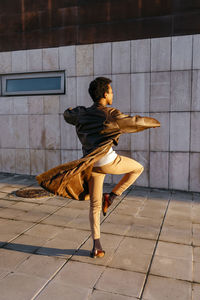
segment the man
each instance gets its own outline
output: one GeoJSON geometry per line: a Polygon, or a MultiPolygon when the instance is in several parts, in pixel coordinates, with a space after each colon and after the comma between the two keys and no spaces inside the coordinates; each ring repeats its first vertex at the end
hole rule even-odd
{"type": "Polygon", "coordinates": [[[90,198],[90,207],[89,218],[93,241],[93,248],[91,252],[91,257],[103,257],[105,253],[102,248],[100,241],[100,214],[101,208],[105,216],[108,208],[116,197],[120,195],[139,177],[143,170],[143,166],[134,160],[130,158],[118,155],[113,149],[111,145],[118,145],[119,136],[123,133],[128,133],[141,131],[151,127],[159,127],[160,123],[156,120],[151,118],[136,116],[132,117],[124,114],[118,110],[107,106],[112,104],[113,98],[113,94],[110,79],[103,77],[98,77],[90,83],[89,89],[89,93],[94,103],[91,107],[87,108],[83,106],[79,106],[73,109],[69,108],[64,113],[65,120],[70,124],[76,126],[76,131],[79,139],[82,144],[83,153],[84,157],[79,160],[59,166],[36,177],[39,183],[46,189],[56,194],[76,199],[87,199],[88,191],[90,198]],[[106,174],[125,174],[124,176],[109,194],[102,195],[103,183],[106,174]]]}

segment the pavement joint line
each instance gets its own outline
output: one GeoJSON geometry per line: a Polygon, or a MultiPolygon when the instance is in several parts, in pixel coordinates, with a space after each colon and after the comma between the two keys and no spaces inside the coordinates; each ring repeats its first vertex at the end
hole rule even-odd
{"type": "MultiPolygon", "coordinates": [[[[132,298],[133,297],[135,298],[133,299],[137,298],[135,299],[139,299],[139,297],[135,296],[132,295],[132,296],[130,295],[120,293],[110,292],[111,291],[96,289],[97,288],[93,289],[92,294],[88,297],[92,296],[93,292],[95,291],[106,292],[113,295],[118,295],[132,298]]],[[[89,297],[88,300],[90,299],[89,297]]]]}
{"type": "MultiPolygon", "coordinates": [[[[169,279],[178,281],[182,282],[186,282],[192,284],[196,284],[200,285],[200,283],[198,282],[192,281],[188,281],[190,280],[185,279],[170,277],[165,276],[156,274],[151,274],[151,276],[152,276],[165,279],[169,279]]],[[[145,273],[138,272],[137,273],[143,274],[145,273]]]]}
{"type": "MultiPolygon", "coordinates": [[[[60,209],[64,207],[68,204],[72,202],[71,201],[74,201],[72,200],[70,201],[66,203],[62,206],[58,208],[54,211],[49,214],[49,215],[42,218],[36,223],[33,224],[33,225],[26,229],[22,232],[18,234],[18,235],[11,239],[2,246],[0,246],[0,248],[4,248],[6,246],[10,243],[12,242],[19,237],[30,230],[31,229],[42,222],[42,221],[46,219],[52,215],[56,212],[60,210],[60,209]]],[[[17,221],[19,221],[18,219],[17,221]]]]}
{"type": "MultiPolygon", "coordinates": [[[[67,258],[67,259],[63,264],[63,265],[58,268],[54,273],[40,289],[30,300],[35,300],[41,293],[45,288],[55,277],[60,271],[71,259],[80,249],[89,239],[91,236],[91,234],[89,234],[89,236],[84,239],[84,240],[71,256],[67,258]]],[[[130,191],[127,191],[127,192],[122,198],[116,205],[102,221],[101,224],[103,223],[106,218],[107,220],[107,218],[112,212],[122,201],[127,195],[130,191]]],[[[102,272],[96,282],[97,282],[103,273],[105,271],[102,271],[102,272]]],[[[104,269],[108,266],[106,265],[105,265],[104,269]]],[[[108,263],[110,261],[109,259],[108,263]]],[[[113,256],[110,258],[111,259],[113,256]]],[[[122,239],[123,241],[123,238],[122,239]]]]}
{"type": "Polygon", "coordinates": [[[114,205],[112,209],[110,209],[110,210],[107,214],[103,219],[101,223],[101,224],[104,223],[104,222],[116,208],[120,205],[123,200],[134,188],[135,187],[132,188],[127,191],[126,190],[125,196],[124,194],[118,202],[117,202],[115,206],[114,205]]]}
{"type": "MultiPolygon", "coordinates": [[[[193,227],[193,221],[192,223],[192,229],[191,227],[192,231],[192,240],[191,244],[192,248],[192,281],[194,281],[194,251],[193,238],[194,234],[193,227]]],[[[192,195],[192,210],[193,212],[194,204],[194,195],[192,195]]],[[[193,297],[192,295],[191,300],[193,297]]]]}
{"type": "Polygon", "coordinates": [[[37,298],[46,287],[55,277],[62,268],[66,265],[70,258],[68,258],[54,273],[47,281],[36,293],[30,300],[33,300],[37,298]]]}
{"type": "Polygon", "coordinates": [[[86,241],[90,238],[91,234],[90,233],[89,237],[86,237],[83,242],[82,242],[78,248],[78,249],[75,250],[75,253],[69,256],[66,260],[54,273],[47,281],[36,293],[30,300],[33,300],[37,298],[46,287],[56,276],[63,268],[71,259],[74,255],[76,253],[77,253],[80,248],[81,248],[83,244],[84,245],[86,241]]]}
{"type": "Polygon", "coordinates": [[[162,223],[160,229],[160,231],[157,238],[153,252],[150,262],[146,275],[146,276],[143,286],[139,299],[142,300],[142,299],[144,292],[147,282],[150,272],[151,267],[152,265],[156,250],[157,250],[157,248],[159,240],[162,230],[163,226],[166,216],[170,202],[172,197],[172,193],[170,193],[169,196],[168,202],[165,212],[162,223]]]}

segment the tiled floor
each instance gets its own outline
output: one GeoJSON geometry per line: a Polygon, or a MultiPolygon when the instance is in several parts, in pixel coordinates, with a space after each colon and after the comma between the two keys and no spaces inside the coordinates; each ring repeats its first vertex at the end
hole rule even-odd
{"type": "MultiPolygon", "coordinates": [[[[35,177],[0,173],[0,300],[41,300],[45,299],[52,300],[137,300],[200,300],[200,194],[136,188],[128,191],[120,198],[115,201],[107,216],[101,219],[101,240],[106,253],[105,257],[101,259],[93,259],[88,256],[92,246],[89,227],[88,214],[89,202],[85,201],[81,202],[64,198],[52,196],[41,198],[20,198],[11,193],[20,188],[36,186],[35,177]]],[[[109,190],[110,186],[106,184],[105,189],[109,190]]]]}

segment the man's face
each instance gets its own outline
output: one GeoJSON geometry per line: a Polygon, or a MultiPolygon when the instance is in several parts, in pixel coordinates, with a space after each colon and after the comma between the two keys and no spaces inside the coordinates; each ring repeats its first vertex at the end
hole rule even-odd
{"type": "Polygon", "coordinates": [[[111,85],[109,84],[108,86],[109,88],[107,93],[105,93],[105,97],[107,101],[108,106],[109,105],[112,105],[113,99],[113,93],[111,85]]]}

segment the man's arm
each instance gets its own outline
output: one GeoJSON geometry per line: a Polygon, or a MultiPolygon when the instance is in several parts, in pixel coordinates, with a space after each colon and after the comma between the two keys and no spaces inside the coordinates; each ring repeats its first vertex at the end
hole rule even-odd
{"type": "Polygon", "coordinates": [[[122,132],[123,133],[132,133],[142,131],[146,129],[151,128],[160,127],[160,122],[153,118],[147,117],[143,117],[136,115],[132,117],[133,116],[126,115],[120,112],[120,111],[116,109],[111,113],[113,118],[118,125],[122,132]]]}
{"type": "Polygon", "coordinates": [[[63,115],[66,122],[73,125],[76,125],[79,112],[79,107],[77,107],[73,109],[71,107],[69,108],[68,109],[64,111],[63,115]]]}

